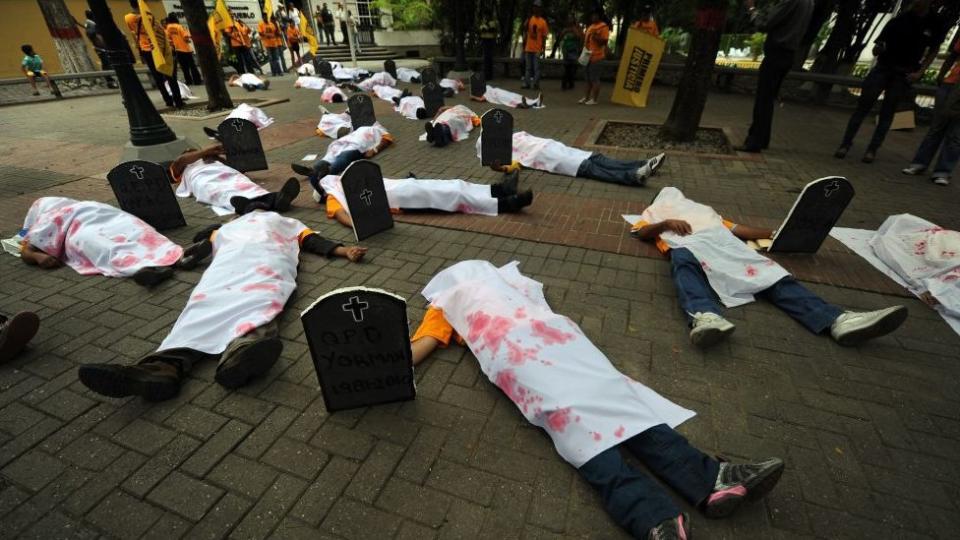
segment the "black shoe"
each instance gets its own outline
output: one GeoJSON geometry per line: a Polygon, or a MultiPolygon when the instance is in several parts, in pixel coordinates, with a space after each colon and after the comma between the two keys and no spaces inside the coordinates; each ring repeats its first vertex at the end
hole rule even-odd
{"type": "Polygon", "coordinates": [[[216,140],[222,142],[219,132],[216,130],[206,126],[203,126],[203,132],[211,138],[216,140]]]}
{"type": "Polygon", "coordinates": [[[722,518],[730,515],[740,507],[743,502],[750,501],[755,501],[763,497],[773,489],[781,477],[784,467],[784,462],[778,458],[772,458],[761,462],[736,465],[724,462],[720,464],[718,475],[712,492],[703,504],[703,511],[706,516],[712,518],[722,518]]]}
{"type": "Polygon", "coordinates": [[[391,98],[392,102],[397,106],[399,106],[401,97],[395,97],[391,98]]]}
{"type": "Polygon", "coordinates": [[[745,145],[734,147],[734,150],[738,152],[755,153],[761,153],[762,149],[759,147],[754,146],[745,144],[745,145]]]}
{"type": "Polygon", "coordinates": [[[236,214],[241,216],[256,210],[271,210],[271,205],[265,201],[238,196],[235,196],[230,199],[230,204],[234,207],[236,214]]]}
{"type": "Polygon", "coordinates": [[[513,213],[518,212],[523,208],[530,205],[533,199],[533,193],[530,189],[521,193],[499,198],[498,201],[498,213],[513,213]]]}
{"type": "Polygon", "coordinates": [[[867,150],[864,154],[861,160],[864,163],[872,163],[876,160],[876,155],[875,151],[871,150],[867,150]]]}
{"type": "Polygon", "coordinates": [[[409,172],[407,177],[412,179],[416,179],[418,177],[411,171],[409,172]]]}
{"type": "Polygon", "coordinates": [[[299,194],[301,189],[299,180],[291,177],[285,183],[274,199],[273,210],[279,213],[285,212],[289,210],[292,202],[299,194]]]}
{"type": "Polygon", "coordinates": [[[33,312],[21,312],[10,318],[0,316],[0,364],[6,363],[14,358],[23,350],[39,329],[39,317],[33,312]]]}
{"type": "Polygon", "coordinates": [[[175,270],[170,266],[153,266],[143,268],[134,273],[132,277],[137,284],[146,287],[153,287],[173,276],[175,270]]]}
{"type": "Polygon", "coordinates": [[[109,397],[118,398],[136,395],[150,401],[163,401],[174,397],[179,393],[180,383],[176,367],[162,362],[152,362],[128,366],[123,366],[112,364],[91,364],[81,365],[78,370],[78,375],[81,382],[96,393],[109,397]]]}
{"type": "Polygon", "coordinates": [[[404,90],[403,88],[401,95],[400,94],[400,99],[412,96],[412,92],[409,89],[405,88],[404,90]]]}
{"type": "Polygon", "coordinates": [[[429,116],[425,108],[421,107],[421,108],[416,109],[415,114],[417,119],[423,120],[429,118],[429,116]]]}
{"type": "Polygon", "coordinates": [[[185,249],[183,255],[177,265],[178,268],[185,270],[192,270],[198,266],[202,261],[212,254],[212,244],[209,240],[209,234],[207,238],[193,244],[185,249]]]}
{"type": "Polygon", "coordinates": [[[491,196],[498,198],[517,194],[519,178],[519,170],[515,170],[509,173],[505,173],[502,181],[496,184],[491,185],[491,196]]]}
{"type": "Polygon", "coordinates": [[[692,532],[688,515],[682,512],[679,516],[665,520],[649,531],[645,540],[688,540],[692,538],[692,532]]]}
{"type": "Polygon", "coordinates": [[[224,363],[218,367],[215,377],[216,382],[229,389],[241,387],[251,379],[265,373],[272,367],[279,357],[283,349],[282,341],[276,337],[257,340],[243,346],[224,363]]]}
{"type": "Polygon", "coordinates": [[[838,159],[844,159],[849,151],[850,147],[848,146],[841,146],[834,152],[834,157],[838,159]]]}
{"type": "Polygon", "coordinates": [[[223,224],[212,224],[202,229],[195,234],[192,239],[193,243],[198,243],[206,240],[210,240],[212,233],[220,228],[223,224]]]}
{"type": "Polygon", "coordinates": [[[424,127],[427,137],[427,143],[433,144],[436,139],[436,133],[435,126],[430,122],[426,122],[424,127]]]}
{"type": "Polygon", "coordinates": [[[291,169],[296,173],[302,176],[308,176],[306,177],[312,176],[314,172],[313,168],[302,165],[298,163],[291,163],[291,169]]]}

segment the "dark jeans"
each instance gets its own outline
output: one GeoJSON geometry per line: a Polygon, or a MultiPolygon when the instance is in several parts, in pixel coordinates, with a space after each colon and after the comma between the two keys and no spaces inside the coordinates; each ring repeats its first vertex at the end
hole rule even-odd
{"type": "MultiPolygon", "coordinates": [[[[364,158],[363,153],[357,150],[351,150],[342,152],[335,157],[332,162],[327,163],[329,166],[327,174],[340,175],[351,163],[364,158]]],[[[308,177],[310,183],[316,191],[322,193],[319,182],[322,177],[320,177],[322,164],[326,162],[319,160],[313,165],[314,173],[308,177]]]]}
{"type": "MultiPolygon", "coordinates": [[[[756,295],[774,304],[812,332],[818,334],[829,328],[843,311],[836,306],[829,304],[800,284],[794,278],[787,276],[756,295]]],[[[706,312],[722,315],[722,307],[703,270],[700,262],[691,251],[685,248],[679,248],[670,250],[672,277],[674,281],[680,306],[687,318],[688,322],[692,322],[692,315],[699,312],[706,312]]]]}
{"type": "Polygon", "coordinates": [[[343,22],[340,22],[340,28],[343,38],[342,44],[344,45],[348,45],[349,44],[348,35],[347,24],[345,21],[341,21],[343,22]]]}
{"type": "Polygon", "coordinates": [[[249,73],[262,72],[254,57],[250,48],[240,46],[242,47],[234,47],[233,49],[236,55],[240,71],[240,74],[245,73],[249,73]]]}
{"type": "MultiPolygon", "coordinates": [[[[112,70],[112,65],[110,61],[106,50],[97,48],[94,49],[100,61],[102,70],[107,71],[112,70]]],[[[105,81],[109,87],[116,87],[117,84],[113,76],[105,76],[105,81]]]]}
{"type": "Polygon", "coordinates": [[[671,498],[651,477],[627,464],[618,448],[623,446],[647,466],[651,472],[676,491],[692,505],[697,505],[707,498],[713,490],[719,471],[719,462],[695,448],[681,435],[666,425],[662,424],[653,427],[597,455],[578,469],[581,476],[597,490],[609,515],[635,538],[647,538],[649,530],[665,520],[678,516],[680,511],[671,498]]]}
{"type": "Polygon", "coordinates": [[[271,75],[276,76],[283,75],[284,72],[281,68],[281,61],[282,49],[279,47],[272,47],[267,49],[269,57],[271,71],[271,75]]]}
{"type": "Polygon", "coordinates": [[[877,125],[868,147],[868,151],[875,151],[880,148],[891,125],[898,104],[909,91],[911,86],[904,72],[880,65],[878,65],[871,70],[863,81],[861,95],[858,101],[856,109],[849,121],[841,146],[850,147],[862,123],[869,113],[881,94],[884,93],[884,99],[879,113],[877,125]]]}
{"type": "Polygon", "coordinates": [[[943,84],[938,90],[936,97],[936,106],[931,124],[912,161],[912,165],[919,165],[927,168],[931,164],[939,149],[939,157],[933,171],[933,177],[950,177],[960,158],[960,117],[951,113],[948,101],[952,91],[960,91],[960,89],[955,89],[955,85],[943,84]]]}
{"type": "Polygon", "coordinates": [[[599,153],[594,153],[587,159],[583,161],[578,169],[576,176],[600,181],[625,185],[637,185],[636,171],[645,164],[647,160],[629,161],[623,161],[607,157],[599,153]]]}
{"type": "Polygon", "coordinates": [[[327,45],[335,45],[336,41],[334,33],[334,24],[331,22],[323,24],[323,31],[325,36],[325,40],[327,45]]]}
{"type": "Polygon", "coordinates": [[[494,59],[495,39],[481,39],[483,62],[483,72],[485,81],[493,80],[494,76],[493,57],[494,59]]]}
{"type": "Polygon", "coordinates": [[[177,84],[176,69],[176,63],[174,63],[173,74],[171,78],[157,71],[150,51],[146,51],[140,50],[140,57],[142,62],[149,70],[154,80],[156,86],[159,90],[164,101],[167,106],[183,107],[184,103],[180,93],[179,85],[177,84]],[[168,93],[165,82],[170,81],[170,90],[168,93]]]}
{"type": "Polygon", "coordinates": [[[525,65],[525,75],[523,79],[524,85],[539,85],[540,77],[540,64],[539,57],[540,53],[524,52],[523,54],[525,65]]]}
{"type": "Polygon", "coordinates": [[[198,350],[187,348],[178,348],[162,350],[147,354],[139,360],[137,364],[160,362],[170,364],[177,368],[178,378],[182,381],[196,363],[219,358],[218,365],[222,365],[229,361],[242,347],[258,340],[278,336],[278,323],[275,319],[231,341],[224,352],[218,355],[205,353],[198,350]]]}
{"type": "Polygon", "coordinates": [[[756,149],[768,149],[771,135],[773,116],[775,105],[783,80],[789,72],[795,56],[795,51],[774,47],[764,50],[764,58],[759,68],[757,85],[752,122],[744,146],[756,149]]]}
{"type": "Polygon", "coordinates": [[[561,89],[573,89],[575,85],[576,74],[578,65],[576,58],[564,59],[564,69],[561,84],[561,89]]]}
{"type": "Polygon", "coordinates": [[[176,60],[182,70],[185,84],[189,85],[198,85],[203,84],[201,75],[195,62],[192,52],[181,52],[177,51],[175,55],[176,60]]]}

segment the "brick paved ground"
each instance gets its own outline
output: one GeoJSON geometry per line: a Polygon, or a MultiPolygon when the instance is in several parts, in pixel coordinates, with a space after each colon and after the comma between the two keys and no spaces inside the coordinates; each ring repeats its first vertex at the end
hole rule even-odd
{"type": "MultiPolygon", "coordinates": [[[[1,256],[0,310],[34,309],[44,324],[30,351],[0,371],[0,537],[296,538],[622,538],[594,494],[554,452],[548,438],[525,423],[508,399],[482,376],[470,353],[456,347],[441,352],[417,371],[418,397],[414,402],[329,414],[322,404],[297,313],[319,295],[342,285],[370,285],[395,291],[409,298],[411,322],[418,322],[426,306],[418,291],[440,269],[461,259],[519,260],[525,273],[543,282],[553,309],[574,319],[622,371],[700,414],[679,429],[699,447],[735,459],[780,455],[789,468],[771,498],[723,522],[694,517],[698,538],[953,538],[960,527],[960,386],[957,375],[960,341],[937,316],[832,249],[797,263],[827,299],[852,308],[871,309],[902,301],[912,314],[900,332],[857,349],[841,349],[825,338],[811,335],[762,302],[729,312],[739,329],[731,341],[704,354],[689,347],[665,261],[643,249],[621,253],[573,234],[580,221],[593,220],[611,236],[623,236],[613,209],[642,207],[662,185],[672,185],[738,219],[771,223],[780,219],[804,182],[832,173],[850,177],[859,193],[840,224],[875,228],[889,213],[910,212],[957,229],[958,186],[940,188],[898,173],[922,134],[894,132],[874,166],[829,158],[847,112],[789,104],[778,111],[774,149],[759,160],[723,160],[673,155],[650,189],[633,189],[527,171],[521,182],[543,194],[522,218],[572,231],[538,242],[488,219],[482,227],[443,216],[404,216],[394,231],[369,239],[370,257],[362,266],[304,256],[294,305],[281,317],[284,356],[265,379],[229,393],[213,382],[214,364],[198,365],[178,398],[161,404],[101,398],[76,380],[76,365],[85,362],[130,362],[159,345],[201,273],[187,272],[149,292],[123,280],[78,276],[68,268],[45,273],[1,256]]],[[[114,95],[4,108],[0,114],[0,231],[10,235],[35,197],[55,193],[110,201],[102,173],[114,165],[126,136],[125,117],[114,95]]],[[[416,141],[421,125],[377,108],[399,143],[376,158],[386,173],[496,181],[496,173],[478,168],[472,141],[437,150],[416,141]]],[[[322,150],[328,142],[311,136],[319,93],[291,90],[289,78],[266,94],[292,100],[266,109],[279,123],[263,134],[273,169],[252,175],[273,187],[287,176],[285,163],[322,150]]],[[[656,88],[650,110],[573,106],[576,95],[550,91],[545,111],[516,111],[517,128],[572,143],[590,117],[662,121],[672,95],[670,88],[656,88]]],[[[728,127],[739,138],[745,133],[749,97],[712,95],[704,124],[728,127]]],[[[306,196],[291,214],[331,237],[346,241],[350,232],[326,220],[306,196]]],[[[182,243],[215,216],[189,199],[182,204],[190,226],[170,235],[182,243]]],[[[171,121],[177,133],[203,141],[200,122],[171,121]]]]}

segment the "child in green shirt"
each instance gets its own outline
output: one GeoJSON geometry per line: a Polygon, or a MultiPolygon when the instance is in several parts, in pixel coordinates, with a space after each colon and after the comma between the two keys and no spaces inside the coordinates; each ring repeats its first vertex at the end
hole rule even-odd
{"type": "Polygon", "coordinates": [[[35,96],[40,94],[37,88],[36,81],[36,77],[42,77],[46,83],[48,88],[52,94],[57,94],[53,88],[45,70],[43,70],[43,63],[42,59],[33,49],[31,45],[25,44],[20,48],[25,55],[21,64],[22,70],[30,83],[33,90],[33,95],[35,96]]]}

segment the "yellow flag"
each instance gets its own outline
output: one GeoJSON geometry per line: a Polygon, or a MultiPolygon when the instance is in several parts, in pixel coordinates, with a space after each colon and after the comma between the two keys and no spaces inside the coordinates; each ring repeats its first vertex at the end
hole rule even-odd
{"type": "Polygon", "coordinates": [[[638,29],[631,28],[628,33],[611,98],[612,102],[618,103],[635,107],[646,107],[649,92],[664,51],[664,41],[638,29]]]}
{"type": "Polygon", "coordinates": [[[174,71],[173,49],[168,39],[161,23],[157,21],[148,7],[145,0],[139,0],[139,7],[141,18],[141,22],[143,29],[147,34],[153,47],[152,52],[153,60],[157,71],[171,77],[174,71]]]}
{"type": "Polygon", "coordinates": [[[221,31],[225,30],[233,26],[234,23],[229,10],[226,5],[225,0],[217,0],[215,6],[214,10],[211,16],[214,20],[217,29],[221,31]]]}
{"type": "Polygon", "coordinates": [[[215,15],[209,15],[207,23],[211,38],[217,54],[218,58],[220,58],[222,53],[221,48],[222,43],[221,34],[217,26],[215,15]]]}
{"type": "Polygon", "coordinates": [[[274,15],[274,9],[272,4],[272,0],[265,0],[263,10],[264,17],[263,17],[265,21],[269,22],[272,15],[274,15]]]}
{"type": "Polygon", "coordinates": [[[311,26],[301,11],[300,14],[300,32],[308,42],[311,54],[316,55],[318,48],[318,42],[311,26]]]}

